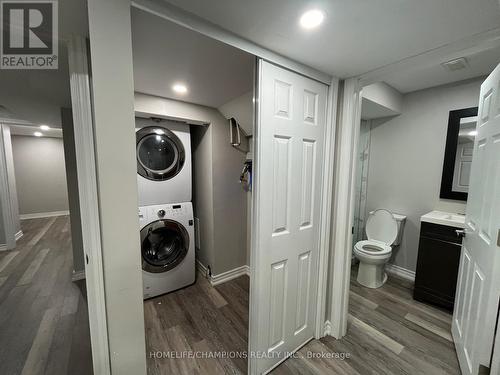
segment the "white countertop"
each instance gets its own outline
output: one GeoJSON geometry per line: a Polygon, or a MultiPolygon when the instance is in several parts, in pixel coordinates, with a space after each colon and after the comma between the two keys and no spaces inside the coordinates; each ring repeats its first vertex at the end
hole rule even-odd
{"type": "Polygon", "coordinates": [[[465,215],[440,211],[431,211],[421,217],[421,222],[425,222],[454,227],[465,228],[465,215]]]}

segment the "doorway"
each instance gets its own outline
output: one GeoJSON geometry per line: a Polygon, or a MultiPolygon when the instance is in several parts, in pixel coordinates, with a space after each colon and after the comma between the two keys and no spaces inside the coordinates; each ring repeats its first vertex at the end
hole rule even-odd
{"type": "MultiPolygon", "coordinates": [[[[32,373],[39,372],[92,374],[93,368],[81,230],[71,109],[57,107],[35,94],[27,83],[22,94],[9,92],[4,108],[9,108],[9,118],[0,119],[1,135],[0,156],[5,163],[0,163],[2,177],[9,189],[2,189],[2,195],[8,196],[8,205],[2,204],[2,214],[9,212],[9,228],[14,228],[14,233],[3,232],[6,226],[0,226],[2,234],[13,235],[13,239],[0,253],[0,301],[3,311],[0,327],[2,334],[2,358],[0,366],[2,373],[32,373]],[[37,102],[37,107],[32,107],[33,101],[37,102]],[[49,116],[53,116],[54,122],[50,121],[49,116]]],[[[66,84],[69,91],[69,77],[56,73],[48,77],[47,87],[66,84]]],[[[16,85],[28,77],[25,73],[16,81],[16,85]]],[[[61,107],[70,104],[66,102],[58,102],[61,107]]]]}

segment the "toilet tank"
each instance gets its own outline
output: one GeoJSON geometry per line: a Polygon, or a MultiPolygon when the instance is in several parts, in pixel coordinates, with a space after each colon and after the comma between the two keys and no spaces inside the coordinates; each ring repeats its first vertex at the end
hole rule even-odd
{"type": "MultiPolygon", "coordinates": [[[[405,222],[407,217],[404,215],[399,214],[391,212],[397,223],[398,227],[398,233],[396,238],[392,245],[392,246],[396,246],[400,245],[402,238],[405,222]]],[[[369,212],[369,215],[373,215],[374,211],[370,211],[372,212],[369,212]]]]}

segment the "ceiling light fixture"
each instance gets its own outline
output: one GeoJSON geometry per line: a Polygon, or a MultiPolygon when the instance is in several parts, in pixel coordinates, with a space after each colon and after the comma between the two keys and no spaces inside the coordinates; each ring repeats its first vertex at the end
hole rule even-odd
{"type": "Polygon", "coordinates": [[[38,132],[34,132],[34,136],[38,137],[42,137],[43,135],[41,132],[37,131],[38,132]]]}
{"type": "Polygon", "coordinates": [[[307,29],[311,29],[316,27],[320,25],[323,21],[325,16],[324,14],[325,13],[320,10],[316,9],[312,9],[302,14],[299,21],[302,28],[307,29]]]}
{"type": "Polygon", "coordinates": [[[470,136],[476,136],[477,135],[477,131],[475,130],[471,131],[467,134],[470,136]]]}
{"type": "Polygon", "coordinates": [[[41,130],[46,131],[50,130],[50,127],[47,125],[41,125],[40,128],[41,130]]]}
{"type": "Polygon", "coordinates": [[[174,91],[179,94],[184,94],[188,92],[187,87],[183,84],[177,83],[172,86],[173,91],[174,91]]]}

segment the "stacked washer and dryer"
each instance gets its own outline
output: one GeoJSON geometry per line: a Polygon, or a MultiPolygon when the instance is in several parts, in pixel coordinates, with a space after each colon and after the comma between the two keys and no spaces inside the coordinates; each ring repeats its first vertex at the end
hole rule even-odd
{"type": "Polygon", "coordinates": [[[195,280],[194,216],[192,202],[192,168],[189,124],[165,120],[136,118],[136,144],[137,160],[140,233],[143,277],[143,294],[145,299],[160,295],[192,284],[195,280]]]}

